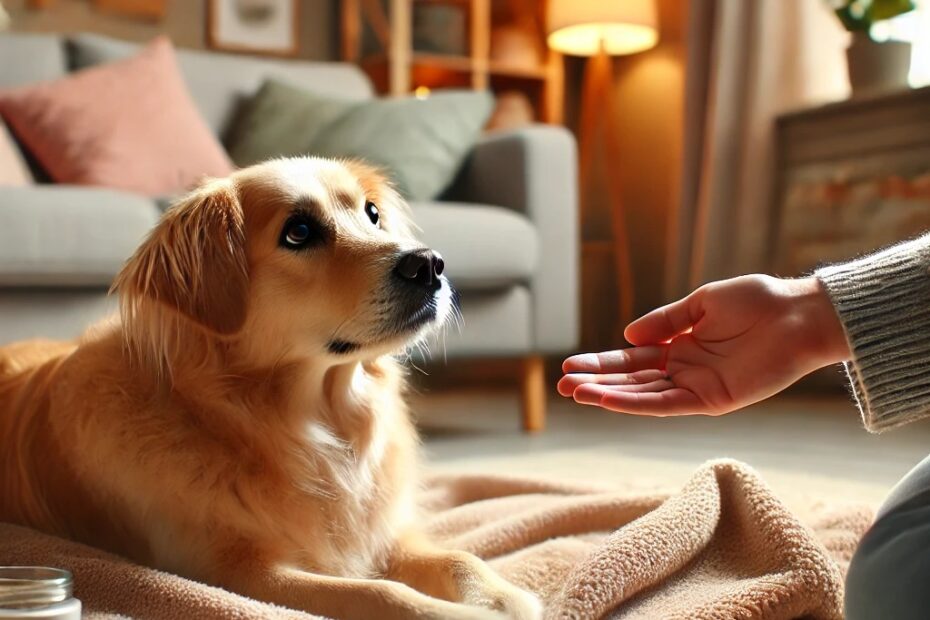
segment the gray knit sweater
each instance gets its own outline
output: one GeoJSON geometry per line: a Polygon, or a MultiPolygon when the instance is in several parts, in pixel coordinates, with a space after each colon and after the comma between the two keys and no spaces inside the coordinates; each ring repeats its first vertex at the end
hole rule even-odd
{"type": "Polygon", "coordinates": [[[865,427],[874,433],[905,424],[930,414],[930,234],[848,263],[826,267],[815,272],[831,297],[849,342],[852,358],[846,367],[865,427]]]}

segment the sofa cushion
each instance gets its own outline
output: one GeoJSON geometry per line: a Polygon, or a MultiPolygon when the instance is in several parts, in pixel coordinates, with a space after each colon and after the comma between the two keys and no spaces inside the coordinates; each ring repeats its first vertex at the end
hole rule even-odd
{"type": "Polygon", "coordinates": [[[312,146],[322,131],[343,116],[360,102],[321,96],[276,80],[267,80],[252,99],[246,102],[228,137],[229,154],[237,166],[244,167],[278,156],[298,156],[311,154],[312,146]]]}
{"type": "Polygon", "coordinates": [[[133,191],[149,195],[160,195],[188,189],[205,176],[226,176],[233,168],[221,145],[203,122],[191,100],[178,70],[170,40],[160,37],[131,58],[77,72],[59,80],[0,92],[0,113],[20,140],[56,182],[100,186],[133,191]]]}
{"type": "Polygon", "coordinates": [[[416,200],[432,200],[449,185],[469,151],[479,139],[481,130],[491,111],[493,99],[487,92],[444,90],[423,100],[413,97],[379,99],[357,102],[325,96],[270,79],[247,106],[229,141],[230,154],[238,165],[247,166],[275,156],[313,155],[337,158],[359,158],[384,168],[404,196],[416,200]]]}
{"type": "Polygon", "coordinates": [[[160,212],[150,199],[119,191],[60,185],[42,185],[26,188],[0,187],[0,286],[84,286],[107,287],[121,266],[160,217],[160,212]]]}
{"type": "MultiPolygon", "coordinates": [[[[177,50],[178,64],[192,97],[200,112],[215,134],[222,137],[229,127],[240,104],[252,97],[267,78],[276,78],[324,94],[357,100],[372,97],[372,87],[366,75],[357,66],[347,63],[297,61],[262,59],[203,51],[177,50]]],[[[69,45],[72,67],[82,68],[127,57],[139,50],[139,45],[97,35],[81,34],[69,38],[69,45]]]]}
{"type": "Polygon", "coordinates": [[[0,33],[0,88],[14,87],[41,81],[53,80],[62,77],[68,73],[68,65],[64,46],[61,37],[56,35],[38,34],[0,33]]]}
{"type": "Polygon", "coordinates": [[[67,340],[77,338],[91,326],[119,310],[116,297],[106,295],[106,288],[37,288],[4,288],[0,297],[0,345],[35,338],[67,340]]]}
{"type": "Polygon", "coordinates": [[[413,203],[413,219],[422,231],[420,237],[426,245],[442,254],[447,266],[446,272],[455,287],[460,290],[490,290],[528,281],[534,273],[539,249],[536,231],[528,219],[521,215],[505,208],[459,203],[413,203]]]}

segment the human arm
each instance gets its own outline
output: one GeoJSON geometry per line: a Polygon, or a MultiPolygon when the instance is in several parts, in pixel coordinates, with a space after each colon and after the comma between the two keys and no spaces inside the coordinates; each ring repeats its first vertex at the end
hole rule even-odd
{"type": "Polygon", "coordinates": [[[874,433],[906,424],[930,414],[930,235],[925,235],[851,262],[825,267],[816,271],[831,299],[851,347],[851,356],[845,365],[865,427],[874,433]]]}

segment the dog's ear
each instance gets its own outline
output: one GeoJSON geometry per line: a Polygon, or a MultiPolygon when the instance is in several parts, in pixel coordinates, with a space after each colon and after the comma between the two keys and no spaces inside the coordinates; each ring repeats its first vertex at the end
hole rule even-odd
{"type": "Polygon", "coordinates": [[[233,334],[243,326],[247,309],[248,276],[243,212],[231,180],[210,180],[169,209],[160,222],[126,264],[115,280],[114,289],[118,290],[125,321],[143,317],[147,303],[156,302],[175,310],[209,330],[222,335],[233,334]]]}

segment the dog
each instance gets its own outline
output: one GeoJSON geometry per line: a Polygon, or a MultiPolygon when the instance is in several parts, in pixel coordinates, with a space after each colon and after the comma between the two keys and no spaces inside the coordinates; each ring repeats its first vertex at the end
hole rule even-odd
{"type": "Polygon", "coordinates": [[[455,307],[442,256],[416,241],[408,207],[379,171],[363,163],[306,157],[269,161],[205,183],[170,208],[114,280],[120,316],[93,327],[76,343],[32,341],[0,348],[0,519],[102,548],[138,562],[263,601],[337,618],[421,618],[540,617],[537,597],[505,581],[474,555],[436,547],[419,531],[416,505],[418,441],[403,400],[403,372],[394,355],[446,320],[455,307]]]}

